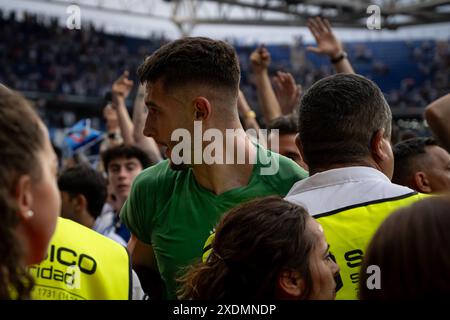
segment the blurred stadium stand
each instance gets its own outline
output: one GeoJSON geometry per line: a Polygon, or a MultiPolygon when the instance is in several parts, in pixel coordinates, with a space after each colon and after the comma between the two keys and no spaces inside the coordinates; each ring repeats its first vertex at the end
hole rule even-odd
{"type": "MultiPolygon", "coordinates": [[[[19,22],[13,12],[5,16],[2,12],[0,20],[0,69],[0,81],[22,92],[29,98],[36,101],[42,110],[42,114],[51,128],[66,128],[82,118],[93,118],[93,124],[102,124],[100,120],[104,94],[109,90],[112,83],[124,69],[131,70],[131,77],[136,81],[135,71],[146,55],[150,54],[168,39],[158,36],[146,39],[106,34],[93,26],[83,28],[83,32],[59,27],[57,19],[28,14],[19,22]]],[[[450,75],[450,41],[425,40],[344,43],[350,59],[357,72],[374,80],[382,89],[391,106],[396,117],[420,117],[426,104],[449,91],[450,75]]],[[[281,70],[292,72],[297,81],[305,89],[320,78],[332,73],[331,65],[326,58],[308,52],[300,39],[295,45],[267,45],[272,57],[271,73],[281,70]]],[[[257,104],[251,76],[248,72],[248,58],[251,52],[256,46],[246,46],[235,44],[242,64],[242,87],[251,104],[256,108],[257,104]]],[[[128,100],[132,105],[133,93],[128,100]]]]}

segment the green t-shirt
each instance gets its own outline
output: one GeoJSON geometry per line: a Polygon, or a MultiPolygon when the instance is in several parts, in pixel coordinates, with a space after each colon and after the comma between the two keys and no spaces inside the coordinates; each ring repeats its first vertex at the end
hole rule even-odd
{"type": "Polygon", "coordinates": [[[170,168],[167,160],[145,170],[135,179],[130,194],[121,211],[121,219],[132,233],[142,242],[152,245],[161,277],[166,286],[167,298],[174,299],[177,286],[176,280],[182,273],[184,267],[200,260],[204,244],[218,221],[224,213],[238,204],[254,198],[274,195],[285,196],[295,182],[307,177],[308,173],[290,159],[263,149],[258,145],[259,155],[247,186],[236,188],[217,195],[198,184],[191,169],[183,171],[175,171],[170,168]],[[274,175],[261,174],[265,168],[269,167],[268,160],[275,161],[279,159],[278,171],[274,175]]]}

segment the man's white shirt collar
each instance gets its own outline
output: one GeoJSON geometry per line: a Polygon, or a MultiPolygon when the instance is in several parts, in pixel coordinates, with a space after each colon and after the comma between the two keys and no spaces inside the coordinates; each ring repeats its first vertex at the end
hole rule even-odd
{"type": "Polygon", "coordinates": [[[391,183],[388,177],[380,171],[370,167],[358,166],[326,170],[328,171],[317,173],[312,176],[295,183],[285,198],[288,201],[301,205],[307,209],[310,214],[314,215],[361,203],[364,203],[381,199],[386,199],[400,196],[415,192],[409,188],[391,183]]]}

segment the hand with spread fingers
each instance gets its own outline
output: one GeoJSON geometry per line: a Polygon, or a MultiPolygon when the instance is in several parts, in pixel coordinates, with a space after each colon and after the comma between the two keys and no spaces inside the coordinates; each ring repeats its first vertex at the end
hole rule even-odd
{"type": "Polygon", "coordinates": [[[339,73],[348,73],[350,74],[355,73],[347,57],[342,44],[335,35],[332,30],[330,23],[327,19],[323,19],[319,17],[308,19],[307,25],[315,39],[317,44],[317,47],[310,46],[306,47],[308,51],[328,56],[333,64],[334,69],[339,73]]]}
{"type": "Polygon", "coordinates": [[[297,84],[294,78],[291,73],[289,73],[278,71],[276,75],[272,79],[273,84],[275,92],[283,114],[288,114],[292,113],[298,104],[300,99],[301,93],[301,86],[297,84]]]}
{"type": "Polygon", "coordinates": [[[331,27],[330,23],[327,19],[323,19],[319,17],[309,19],[307,25],[310,31],[314,37],[317,43],[317,47],[308,46],[307,50],[318,54],[322,54],[327,55],[332,59],[339,55],[343,51],[343,47],[341,43],[334,34],[331,27]]]}

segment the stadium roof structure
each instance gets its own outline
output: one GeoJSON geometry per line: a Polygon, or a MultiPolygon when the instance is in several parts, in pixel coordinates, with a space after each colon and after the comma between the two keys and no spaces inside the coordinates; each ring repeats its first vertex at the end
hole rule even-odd
{"type": "Polygon", "coordinates": [[[269,26],[305,26],[308,17],[320,15],[328,18],[335,27],[357,28],[366,27],[368,19],[374,14],[373,5],[368,11],[369,6],[375,4],[379,13],[382,28],[394,30],[404,26],[410,26],[444,22],[450,22],[450,1],[440,0],[351,0],[213,0],[69,0],[37,0],[41,2],[64,4],[77,4],[81,6],[115,12],[121,12],[131,16],[136,15],[163,19],[172,21],[184,35],[188,35],[195,26],[203,24],[215,24],[269,26]]]}

